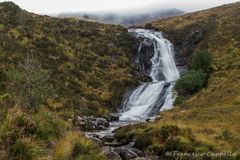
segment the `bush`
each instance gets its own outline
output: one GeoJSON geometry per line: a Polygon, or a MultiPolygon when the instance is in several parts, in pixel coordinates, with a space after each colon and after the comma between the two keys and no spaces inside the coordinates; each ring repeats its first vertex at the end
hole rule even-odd
{"type": "Polygon", "coordinates": [[[209,72],[210,67],[212,59],[211,55],[210,54],[207,50],[200,50],[202,51],[198,51],[194,53],[191,61],[190,68],[194,70],[203,70],[205,72],[209,72]]]}
{"type": "Polygon", "coordinates": [[[50,75],[50,71],[48,70],[44,70],[41,65],[40,61],[36,60],[32,55],[28,55],[25,59],[14,68],[9,68],[9,69],[5,71],[6,77],[10,80],[12,84],[9,88],[12,94],[15,98],[17,103],[22,105],[24,106],[26,105],[32,107],[36,107],[39,101],[44,99],[43,97],[51,92],[51,86],[47,85],[46,86],[48,78],[49,80],[50,75]]]}
{"type": "Polygon", "coordinates": [[[1,124],[0,129],[0,143],[1,147],[3,147],[6,153],[6,157],[8,157],[8,159],[24,159],[29,160],[27,159],[32,159],[31,146],[31,138],[30,138],[33,134],[35,130],[35,126],[34,126],[33,122],[29,116],[23,113],[19,112],[13,116],[12,115],[8,115],[3,123],[1,124]]]}
{"type": "Polygon", "coordinates": [[[152,133],[155,136],[159,138],[161,142],[164,142],[170,137],[176,136],[180,134],[180,128],[178,126],[170,125],[165,125],[161,127],[161,128],[153,130],[152,133]]]}
{"type": "Polygon", "coordinates": [[[182,96],[178,96],[175,100],[174,102],[174,106],[180,105],[184,103],[186,99],[186,98],[182,96]]]}
{"type": "Polygon", "coordinates": [[[152,143],[152,141],[151,137],[145,134],[140,134],[135,137],[136,142],[135,143],[135,147],[142,150],[147,149],[152,143]]]}
{"type": "Polygon", "coordinates": [[[179,139],[168,139],[166,142],[165,146],[165,150],[170,151],[182,151],[182,145],[179,139]]]}
{"type": "Polygon", "coordinates": [[[197,92],[201,90],[204,86],[206,79],[206,74],[199,70],[197,71],[195,70],[191,70],[186,73],[176,82],[175,89],[178,93],[179,95],[188,97],[186,96],[192,95],[197,92]]]}

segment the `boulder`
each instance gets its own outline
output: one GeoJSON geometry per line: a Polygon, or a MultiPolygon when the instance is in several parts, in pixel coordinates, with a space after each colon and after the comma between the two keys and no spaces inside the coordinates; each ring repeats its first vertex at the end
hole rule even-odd
{"type": "Polygon", "coordinates": [[[80,129],[80,130],[84,131],[101,130],[106,130],[107,127],[109,127],[109,122],[104,118],[95,118],[91,116],[91,117],[84,116],[82,117],[79,116],[75,117],[73,121],[74,125],[80,129]]]}
{"type": "Polygon", "coordinates": [[[97,144],[99,146],[103,146],[103,142],[98,138],[94,137],[89,137],[92,141],[93,142],[97,144]]]}
{"type": "Polygon", "coordinates": [[[151,160],[151,159],[143,157],[138,157],[133,160],[151,160]]]}
{"type": "Polygon", "coordinates": [[[107,142],[113,142],[114,140],[114,135],[112,134],[108,134],[110,135],[107,135],[101,138],[102,141],[107,142]]]}
{"type": "Polygon", "coordinates": [[[128,148],[129,151],[136,153],[139,157],[143,157],[144,156],[144,152],[138,149],[134,148],[130,147],[132,148],[128,148]]]}
{"type": "Polygon", "coordinates": [[[119,120],[119,116],[121,115],[114,113],[110,113],[109,116],[109,121],[118,121],[119,120]]]}
{"type": "Polygon", "coordinates": [[[156,116],[148,118],[146,121],[150,123],[156,122],[157,121],[161,119],[161,116],[157,115],[156,116]]]}
{"type": "Polygon", "coordinates": [[[96,118],[96,120],[97,124],[105,127],[109,127],[109,122],[104,118],[96,118]]]}
{"type": "Polygon", "coordinates": [[[131,149],[133,148],[127,148],[121,147],[123,148],[115,148],[114,151],[119,154],[122,159],[123,160],[131,160],[135,158],[139,157],[139,156],[136,152],[131,149]]]}
{"type": "Polygon", "coordinates": [[[102,146],[102,149],[104,153],[107,157],[109,160],[122,160],[122,159],[115,151],[114,152],[112,148],[108,146],[104,146],[103,148],[102,146]]]}

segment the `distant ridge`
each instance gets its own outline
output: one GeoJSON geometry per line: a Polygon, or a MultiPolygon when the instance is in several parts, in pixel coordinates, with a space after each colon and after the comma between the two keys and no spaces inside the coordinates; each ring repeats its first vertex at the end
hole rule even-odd
{"type": "Polygon", "coordinates": [[[83,19],[92,20],[105,23],[115,24],[119,24],[125,26],[138,25],[146,23],[159,19],[171,17],[184,14],[185,12],[181,10],[177,9],[166,9],[164,10],[157,10],[134,14],[130,14],[112,13],[86,13],[82,12],[68,13],[62,13],[57,16],[57,17],[64,18],[74,18],[83,19]]]}

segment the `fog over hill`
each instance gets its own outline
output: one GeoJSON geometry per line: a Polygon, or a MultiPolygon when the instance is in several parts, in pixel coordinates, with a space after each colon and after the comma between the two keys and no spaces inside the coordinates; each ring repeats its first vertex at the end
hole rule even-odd
{"type": "Polygon", "coordinates": [[[136,11],[116,12],[80,12],[66,13],[62,13],[56,16],[59,17],[64,18],[68,18],[72,17],[80,19],[85,19],[92,20],[105,23],[118,24],[125,26],[128,26],[141,24],[149,22],[155,20],[163,18],[166,18],[178,15],[180,15],[184,14],[184,11],[177,9],[162,9],[158,10],[144,10],[136,11]]]}

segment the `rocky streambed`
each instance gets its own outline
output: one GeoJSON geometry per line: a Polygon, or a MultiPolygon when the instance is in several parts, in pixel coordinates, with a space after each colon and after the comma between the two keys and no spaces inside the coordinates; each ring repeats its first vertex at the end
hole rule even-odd
{"type": "Polygon", "coordinates": [[[119,117],[118,114],[111,114],[108,119],[102,118],[97,118],[84,116],[82,117],[79,116],[74,119],[74,123],[76,127],[85,132],[86,137],[87,137],[97,144],[101,147],[104,153],[108,158],[110,160],[157,160],[160,158],[156,156],[150,156],[142,151],[136,148],[135,145],[135,139],[123,139],[119,141],[115,136],[116,131],[120,128],[129,125],[133,125],[139,123],[151,123],[155,121],[160,119],[162,117],[158,116],[152,117],[146,120],[147,121],[137,122],[119,121],[119,117]]]}

